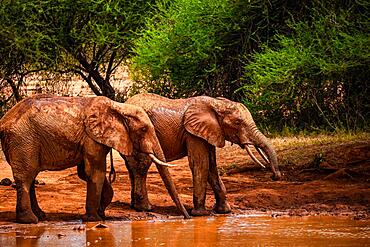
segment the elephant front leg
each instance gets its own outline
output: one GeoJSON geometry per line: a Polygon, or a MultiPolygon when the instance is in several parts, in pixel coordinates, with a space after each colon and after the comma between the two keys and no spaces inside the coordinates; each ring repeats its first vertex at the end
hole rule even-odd
{"type": "Polygon", "coordinates": [[[138,154],[136,157],[132,156],[125,158],[126,166],[128,170],[131,183],[131,207],[138,211],[150,211],[152,208],[149,201],[148,196],[146,185],[147,174],[151,163],[151,160],[146,157],[140,157],[144,155],[138,154]]]}
{"type": "Polygon", "coordinates": [[[187,142],[188,156],[189,164],[192,172],[193,180],[193,201],[194,207],[190,214],[196,216],[209,215],[210,211],[206,210],[205,205],[206,194],[208,174],[209,170],[209,158],[208,149],[206,143],[202,140],[198,138],[190,138],[187,142]]]}
{"type": "Polygon", "coordinates": [[[113,189],[111,185],[108,181],[106,177],[105,177],[102,190],[101,197],[100,206],[98,212],[99,216],[104,219],[105,219],[105,210],[111,202],[114,194],[113,189]]]}
{"type": "MultiPolygon", "coordinates": [[[[104,182],[105,178],[105,169],[102,167],[98,165],[93,161],[85,160],[85,169],[87,186],[86,205],[86,214],[82,218],[83,221],[98,221],[102,220],[101,216],[99,215],[99,211],[101,199],[101,195],[104,182]]],[[[103,160],[104,164],[104,168],[105,168],[105,163],[103,160]]]]}
{"type": "Polygon", "coordinates": [[[209,174],[208,181],[212,188],[215,196],[216,202],[213,208],[213,211],[220,214],[224,214],[229,213],[231,212],[231,208],[228,202],[227,201],[226,193],[226,189],[219,175],[218,168],[217,170],[216,155],[216,151],[214,146],[209,145],[210,162],[209,165],[209,174]]]}
{"type": "MultiPolygon", "coordinates": [[[[111,185],[108,181],[106,177],[105,177],[102,190],[100,204],[99,208],[98,213],[101,218],[105,219],[105,210],[109,205],[111,202],[113,198],[114,193],[113,189],[111,185]]],[[[85,170],[85,166],[84,162],[81,162],[77,167],[77,173],[80,179],[85,180],[83,181],[87,182],[87,176],[85,170]]]]}

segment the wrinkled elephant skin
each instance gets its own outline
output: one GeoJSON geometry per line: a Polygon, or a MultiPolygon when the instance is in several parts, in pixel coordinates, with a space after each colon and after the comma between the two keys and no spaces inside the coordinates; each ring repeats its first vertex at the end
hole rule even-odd
{"type": "MultiPolygon", "coordinates": [[[[153,126],[147,114],[140,107],[127,104],[117,103],[105,97],[64,97],[45,95],[37,95],[23,100],[13,107],[0,121],[0,137],[3,151],[7,161],[11,167],[16,184],[17,193],[16,216],[16,221],[22,223],[35,223],[45,218],[45,214],[40,208],[36,199],[34,181],[38,173],[45,170],[61,170],[78,165],[78,176],[87,182],[86,213],[82,220],[91,221],[101,220],[105,217],[104,211],[111,201],[113,196],[113,190],[105,175],[106,171],[106,156],[112,147],[123,155],[129,156],[136,152],[156,155],[160,160],[165,160],[153,126]]],[[[175,199],[178,195],[172,195],[175,199]]],[[[170,180],[165,182],[174,183],[170,180]]]]}
{"type": "MultiPolygon", "coordinates": [[[[275,179],[279,179],[281,175],[278,169],[276,153],[266,137],[258,130],[248,109],[242,104],[222,98],[214,98],[202,96],[185,99],[170,99],[153,94],[139,94],[129,99],[126,103],[141,106],[148,114],[153,124],[167,161],[177,160],[187,155],[193,178],[193,206],[192,215],[205,215],[210,213],[205,207],[207,181],[211,186],[215,195],[216,202],[213,209],[217,213],[229,213],[231,209],[226,198],[226,189],[219,175],[216,163],[216,147],[224,147],[226,140],[238,144],[243,148],[248,145],[253,145],[263,151],[264,158],[270,163],[275,179]]],[[[147,171],[151,163],[144,159],[136,158],[128,160],[126,164],[129,171],[132,186],[131,197],[131,206],[138,210],[150,210],[150,206],[145,183],[147,171]]]]}

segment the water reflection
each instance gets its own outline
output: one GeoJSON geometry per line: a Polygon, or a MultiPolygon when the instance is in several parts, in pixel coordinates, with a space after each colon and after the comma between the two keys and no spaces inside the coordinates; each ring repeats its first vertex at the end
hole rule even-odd
{"type": "Polygon", "coordinates": [[[213,246],[221,240],[218,228],[223,225],[226,219],[224,216],[219,218],[212,218],[208,219],[206,218],[190,220],[170,221],[165,222],[161,221],[141,222],[137,222],[131,225],[132,229],[132,247],[141,246],[182,246],[186,247],[193,246],[213,246]]]}
{"type": "Polygon", "coordinates": [[[14,224],[0,226],[0,246],[113,246],[176,246],[180,247],[201,246],[257,246],[261,245],[276,246],[286,245],[290,246],[370,246],[370,221],[357,221],[345,218],[331,217],[289,217],[273,218],[265,216],[240,216],[238,217],[225,217],[197,218],[190,220],[153,221],[123,222],[106,222],[107,228],[95,228],[93,223],[84,224],[78,222],[70,223],[41,223],[32,226],[14,224]]]}

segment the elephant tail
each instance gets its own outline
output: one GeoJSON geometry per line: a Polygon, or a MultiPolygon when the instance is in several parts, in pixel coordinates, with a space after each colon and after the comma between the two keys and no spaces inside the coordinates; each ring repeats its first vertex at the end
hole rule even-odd
{"type": "MultiPolygon", "coordinates": [[[[3,127],[1,119],[0,120],[0,153],[2,152],[4,154],[5,158],[10,165],[9,161],[9,157],[6,151],[5,140],[5,131],[3,127]]],[[[0,155],[1,157],[1,153],[0,155]]]]}
{"type": "Polygon", "coordinates": [[[3,125],[1,119],[0,120],[0,144],[2,140],[3,139],[4,135],[3,125]]]}
{"type": "Polygon", "coordinates": [[[111,185],[115,180],[116,178],[116,174],[113,162],[113,149],[111,149],[110,152],[110,161],[111,169],[109,173],[109,181],[111,185]]]}
{"type": "Polygon", "coordinates": [[[4,134],[5,130],[5,121],[3,116],[1,119],[0,117],[0,143],[1,141],[4,137],[5,133],[4,134]]]}

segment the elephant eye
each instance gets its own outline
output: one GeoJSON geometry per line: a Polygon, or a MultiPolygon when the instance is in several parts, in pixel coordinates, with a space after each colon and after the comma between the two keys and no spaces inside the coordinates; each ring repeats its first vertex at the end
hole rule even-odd
{"type": "Polygon", "coordinates": [[[240,125],[241,124],[241,120],[240,119],[236,119],[234,122],[235,125],[240,125]]]}
{"type": "Polygon", "coordinates": [[[145,127],[141,127],[140,130],[143,134],[144,133],[147,132],[148,128],[144,126],[145,127]]]}

